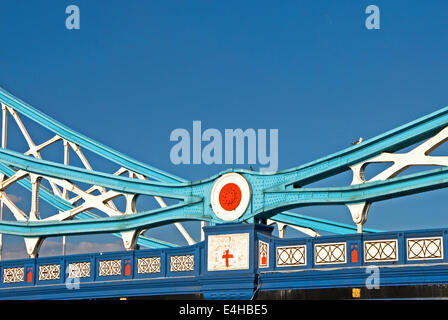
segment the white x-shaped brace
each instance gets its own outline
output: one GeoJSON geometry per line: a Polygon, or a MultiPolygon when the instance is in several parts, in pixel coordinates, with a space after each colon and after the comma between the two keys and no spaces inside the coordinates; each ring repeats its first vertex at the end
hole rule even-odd
{"type": "MultiPolygon", "coordinates": [[[[136,201],[137,195],[133,194],[125,194],[111,190],[101,193],[103,187],[93,186],[85,191],[78,187],[70,181],[66,180],[39,176],[19,169],[13,176],[6,179],[3,174],[3,179],[0,183],[0,196],[3,202],[10,210],[18,221],[56,221],[71,220],[78,214],[95,208],[103,212],[110,217],[136,213],[136,201]],[[39,217],[38,203],[39,199],[38,192],[42,178],[47,179],[52,185],[60,187],[77,195],[68,200],[72,205],[82,200],[82,203],[74,208],[66,211],[60,211],[56,214],[43,219],[39,217]],[[29,177],[32,185],[32,191],[31,208],[29,216],[15,205],[13,201],[6,195],[5,189],[14,183],[20,180],[29,177]],[[115,199],[124,195],[126,202],[126,207],[124,212],[119,211],[115,206],[111,200],[115,199]],[[97,190],[101,191],[99,195],[92,195],[91,193],[97,190]]],[[[147,230],[121,232],[125,248],[129,250],[135,248],[138,236],[147,230]]],[[[35,255],[43,239],[37,238],[25,238],[28,254],[35,255]]],[[[195,242],[180,223],[174,223],[178,229],[186,239],[189,244],[194,244],[195,242]]],[[[161,207],[167,207],[162,198],[156,196],[155,198],[161,207]]],[[[121,174],[129,170],[122,168],[114,174],[121,174]]],[[[134,172],[130,175],[137,175],[134,172]]]]}
{"type": "MultiPolygon", "coordinates": [[[[137,195],[133,194],[126,194],[113,191],[100,186],[93,186],[85,191],[80,188],[68,180],[58,179],[35,175],[19,169],[13,176],[6,178],[3,174],[1,177],[0,190],[1,206],[6,205],[12,212],[16,220],[21,221],[43,221],[54,220],[59,221],[71,219],[80,213],[94,208],[99,210],[110,216],[116,216],[136,213],[136,201],[137,195]],[[43,178],[49,181],[53,194],[69,202],[73,205],[80,201],[84,201],[79,205],[72,209],[58,213],[45,219],[40,219],[38,210],[39,192],[40,183],[43,178]],[[32,192],[31,209],[29,215],[20,210],[6,194],[5,189],[12,184],[24,178],[29,178],[32,185],[32,192]],[[124,212],[119,211],[112,200],[124,195],[126,202],[126,208],[124,212]],[[69,200],[69,191],[77,195],[69,200]],[[101,193],[98,195],[91,194],[97,190],[101,193]]],[[[29,133],[20,118],[17,112],[12,108],[2,104],[2,147],[6,149],[7,129],[7,120],[8,112],[13,117],[27,143],[29,149],[23,154],[33,156],[42,160],[41,151],[54,143],[62,140],[64,145],[64,164],[69,165],[69,149],[73,149],[86,169],[91,170],[93,169],[78,145],[62,138],[57,135],[46,141],[38,145],[35,144],[29,133]]],[[[121,233],[125,249],[131,250],[136,247],[138,236],[147,230],[136,230],[121,233]]],[[[25,242],[28,254],[32,257],[36,256],[44,238],[25,238],[25,242]]],[[[148,179],[144,176],[121,167],[114,175],[120,175],[128,173],[130,178],[148,179]]],[[[189,244],[190,245],[196,243],[180,223],[175,223],[175,225],[189,244]]],[[[154,197],[162,208],[167,206],[161,197],[154,197]]],[[[203,238],[203,232],[201,232],[201,238],[203,238]]],[[[200,227],[204,226],[203,222],[200,227]]]]}
{"type": "MultiPolygon", "coordinates": [[[[108,191],[103,187],[95,185],[84,191],[73,183],[67,180],[38,176],[21,170],[7,179],[3,178],[0,187],[3,202],[11,211],[18,221],[60,221],[73,219],[79,213],[95,208],[110,216],[116,216],[136,213],[136,204],[137,194],[125,194],[113,191],[108,191]],[[61,212],[44,219],[39,218],[38,204],[39,198],[38,193],[40,184],[42,179],[46,179],[50,184],[53,194],[69,202],[73,205],[83,200],[81,204],[72,209],[61,212]],[[8,197],[4,191],[7,187],[24,178],[30,178],[32,185],[32,204],[29,216],[17,207],[8,197]],[[123,195],[126,200],[126,208],[124,212],[117,210],[113,200],[123,195]],[[75,197],[69,199],[69,192],[75,193],[75,197]],[[93,195],[95,191],[99,191],[100,195],[93,195]]],[[[40,144],[36,145],[27,130],[16,111],[12,108],[2,104],[3,117],[2,122],[2,147],[6,148],[7,125],[8,113],[12,116],[26,141],[29,149],[23,154],[42,159],[41,151],[56,142],[62,141],[64,146],[64,164],[69,165],[69,154],[70,148],[74,151],[86,169],[93,170],[89,162],[78,145],[57,135],[40,144]]],[[[124,247],[129,250],[136,247],[139,234],[143,234],[146,230],[121,232],[124,247]]],[[[29,255],[33,257],[37,255],[43,240],[42,238],[25,238],[26,247],[29,255]]],[[[312,229],[269,221],[278,224],[279,236],[283,237],[286,226],[290,226],[306,234],[313,236],[320,235],[312,229]]],[[[173,223],[190,246],[195,242],[181,223],[173,223]]],[[[144,176],[121,167],[114,175],[120,175],[128,173],[130,178],[148,179],[144,176]]],[[[167,206],[162,198],[155,196],[156,201],[163,208],[167,206]]],[[[205,222],[201,222],[201,240],[205,240],[203,229],[205,222]]]]}
{"type": "MultiPolygon", "coordinates": [[[[350,167],[353,173],[353,179],[351,185],[369,182],[384,180],[394,177],[405,170],[413,166],[448,166],[448,156],[430,156],[431,152],[448,140],[448,127],[446,127],[432,137],[420,144],[409,152],[403,153],[392,153],[384,152],[377,156],[350,167]],[[367,165],[373,163],[392,163],[392,165],[369,180],[365,179],[364,172],[367,165]]],[[[357,226],[358,232],[362,232],[362,225],[366,222],[369,209],[370,209],[370,203],[366,202],[351,204],[347,205],[350,211],[353,220],[357,226]]]]}

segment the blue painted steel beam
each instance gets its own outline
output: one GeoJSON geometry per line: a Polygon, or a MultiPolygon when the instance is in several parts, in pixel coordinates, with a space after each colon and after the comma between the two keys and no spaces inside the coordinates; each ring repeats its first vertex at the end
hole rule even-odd
{"type": "Polygon", "coordinates": [[[448,168],[444,167],[415,174],[398,177],[382,181],[368,182],[361,184],[342,187],[322,188],[300,188],[293,190],[271,189],[265,192],[264,207],[260,210],[251,214],[251,216],[259,215],[264,218],[270,217],[278,212],[293,208],[316,205],[335,205],[339,204],[343,205],[364,202],[373,202],[400,197],[422,192],[444,188],[448,186],[448,168]]]}
{"type": "MultiPolygon", "coordinates": [[[[447,186],[448,180],[448,168],[441,168],[416,174],[393,178],[383,181],[368,182],[361,184],[342,187],[284,189],[283,186],[261,190],[253,190],[253,194],[260,192],[264,192],[264,211],[276,209],[283,210],[288,207],[300,207],[306,205],[339,204],[347,204],[368,201],[378,201],[425,191],[439,189],[447,186]]],[[[70,166],[66,166],[56,163],[33,158],[8,150],[0,149],[1,161],[7,164],[32,173],[62,179],[71,179],[90,184],[100,185],[121,192],[163,196],[169,198],[175,198],[187,201],[197,201],[209,196],[208,194],[198,194],[195,189],[200,190],[202,185],[212,182],[213,178],[192,183],[170,184],[127,178],[70,166]]]]}
{"type": "MultiPolygon", "coordinates": [[[[250,208],[238,221],[246,221],[255,217],[262,218],[271,217],[287,209],[311,205],[345,204],[380,201],[390,198],[441,188],[447,186],[447,168],[383,181],[338,188],[291,188],[293,184],[302,186],[349,169],[350,166],[369,159],[383,152],[394,152],[432,136],[448,124],[448,107],[438,111],[345,150],[301,166],[271,174],[264,174],[243,170],[230,170],[240,173],[248,179],[252,187],[260,185],[264,187],[253,188],[253,200],[250,208]]],[[[0,161],[7,165],[43,176],[72,180],[106,187],[119,192],[125,193],[153,195],[183,200],[185,205],[204,201],[203,207],[194,214],[184,214],[175,207],[162,211],[157,211],[157,215],[168,221],[182,221],[190,219],[207,220],[217,223],[223,222],[212,214],[210,207],[210,187],[222,173],[201,181],[189,182],[137,162],[67,128],[0,88],[0,100],[17,111],[64,138],[120,164],[124,167],[162,181],[156,182],[133,179],[78,168],[32,158],[16,152],[0,149],[0,161]],[[165,215],[170,209],[174,211],[165,215]]],[[[124,225],[112,227],[118,230],[128,230],[124,225]]],[[[167,222],[156,219],[154,225],[167,222]]],[[[24,227],[17,221],[16,228],[24,227]]],[[[147,227],[148,221],[139,221],[147,227]]],[[[145,216],[148,211],[135,216],[145,216]]],[[[28,234],[23,230],[13,231],[28,234]]],[[[53,222],[63,226],[64,222],[53,222]]],[[[6,229],[13,227],[4,225],[6,229]]]]}
{"type": "Polygon", "coordinates": [[[171,174],[145,164],[129,157],[71,129],[56,121],[33,107],[27,103],[22,101],[5,90],[0,87],[0,101],[37,123],[61,137],[116,163],[130,170],[144,175],[151,178],[161,181],[173,183],[178,182],[185,182],[186,180],[171,174]]]}
{"type": "Polygon", "coordinates": [[[173,205],[169,207],[152,210],[136,214],[88,220],[65,221],[29,221],[25,222],[19,221],[0,221],[0,233],[5,234],[27,237],[50,237],[66,235],[80,235],[106,233],[146,229],[150,227],[156,227],[177,222],[197,220],[211,221],[211,218],[200,214],[203,209],[203,203],[200,201],[190,203],[173,205]]]}
{"type": "Polygon", "coordinates": [[[14,151],[0,148],[0,161],[8,165],[33,173],[44,176],[68,180],[72,179],[84,183],[106,187],[116,191],[131,194],[137,193],[138,194],[155,195],[168,198],[179,199],[187,201],[195,198],[191,193],[191,183],[164,183],[152,181],[129,178],[76,167],[43,160],[24,155],[14,151]]]}
{"type": "MultiPolygon", "coordinates": [[[[394,178],[383,181],[369,182],[362,184],[336,188],[304,188],[284,190],[281,186],[276,189],[272,188],[263,192],[264,198],[263,205],[259,210],[245,213],[239,220],[244,221],[252,217],[267,218],[288,209],[312,205],[347,204],[367,201],[372,202],[442,188],[448,186],[448,168],[442,168],[417,174],[394,178]]],[[[26,156],[10,151],[0,149],[2,161],[24,170],[39,174],[62,178],[67,177],[83,182],[102,185],[123,192],[131,192],[154,195],[171,196],[170,191],[182,195],[189,202],[200,201],[210,196],[207,194],[199,195],[194,189],[202,190],[202,185],[211,181],[173,185],[126,178],[73,167],[64,166],[26,156]]],[[[184,213],[180,210],[175,210],[166,218],[170,221],[179,220],[206,220],[220,223],[220,220],[203,207],[193,214],[184,213]]],[[[160,225],[161,220],[155,220],[153,226],[160,225]]],[[[148,221],[144,221],[145,226],[152,225],[148,221]]],[[[253,190],[254,194],[264,190],[253,190]]],[[[103,230],[99,224],[97,230],[103,230]]],[[[120,231],[130,229],[122,227],[120,231]]],[[[57,225],[62,222],[52,222],[57,225]]],[[[27,234],[22,229],[21,234],[27,234]]]]}
{"type": "MultiPolygon", "coordinates": [[[[268,218],[288,208],[322,204],[343,204],[367,201],[372,202],[397,197],[444,187],[448,185],[448,168],[443,168],[422,173],[380,181],[345,187],[319,190],[319,188],[307,190],[270,192],[265,194],[266,207],[260,212],[248,215],[257,217],[268,218]],[[274,194],[271,202],[268,196],[274,194]]],[[[26,236],[52,236],[64,234],[80,234],[123,231],[158,226],[176,221],[195,220],[217,221],[215,217],[205,215],[202,201],[198,200],[190,203],[177,205],[166,208],[120,217],[98,219],[94,221],[30,222],[0,222],[0,233],[12,234],[26,236]]],[[[243,217],[249,218],[247,213],[243,217]]]]}
{"type": "MultiPolygon", "coordinates": [[[[340,224],[334,222],[321,220],[319,223],[315,218],[308,217],[312,220],[306,220],[306,216],[302,215],[300,219],[300,225],[316,228],[319,230],[323,230],[336,233],[337,234],[351,232],[356,229],[354,227],[340,224]],[[310,221],[313,221],[311,226],[310,221]]],[[[42,191],[40,194],[43,199],[58,209],[63,211],[71,209],[75,207],[68,202],[53,195],[43,187],[41,186],[42,191]]],[[[152,247],[160,247],[175,246],[174,244],[150,238],[139,236],[139,244],[152,247]]],[[[8,176],[14,175],[14,171],[8,167],[0,163],[0,171],[1,171],[8,176]]],[[[78,215],[79,218],[99,218],[99,217],[89,212],[85,212],[78,215]]],[[[20,180],[19,182],[29,190],[31,190],[31,184],[26,180],[20,180]]],[[[281,216],[277,215],[277,221],[281,222],[281,216]]],[[[291,215],[288,218],[289,223],[293,223],[291,220],[291,215]]],[[[113,179],[118,176],[112,175],[113,179]]],[[[26,157],[28,159],[32,159],[34,158],[26,157]]],[[[88,173],[92,173],[89,169],[88,173]]],[[[365,231],[369,233],[369,230],[365,231]]]]}
{"type": "MultiPolygon", "coordinates": [[[[277,222],[310,228],[316,230],[330,232],[336,234],[348,234],[357,233],[357,227],[355,226],[332,221],[304,215],[289,211],[287,211],[277,214],[270,218],[272,220],[277,222]]],[[[374,229],[364,228],[362,232],[369,233],[377,233],[383,231],[374,229]]]]}
{"type": "MultiPolygon", "coordinates": [[[[75,208],[72,204],[65,200],[59,197],[55,196],[45,187],[41,185],[39,192],[39,197],[43,200],[57,209],[61,211],[66,211],[75,208]]],[[[177,245],[172,243],[160,240],[150,237],[140,235],[137,242],[139,245],[151,248],[162,248],[177,247],[177,245]]],[[[102,219],[98,216],[88,211],[85,211],[75,216],[75,219],[102,219]]],[[[4,165],[0,162],[0,171],[4,174],[9,177],[13,175],[15,171],[4,165]]],[[[19,184],[31,192],[32,186],[29,180],[23,179],[18,181],[19,184]]],[[[121,238],[121,234],[113,234],[113,235],[121,238]]]]}
{"type": "MultiPolygon", "coordinates": [[[[329,176],[340,170],[347,170],[349,165],[354,164],[379,154],[385,151],[392,152],[399,149],[433,135],[436,131],[447,125],[448,121],[448,107],[441,110],[365,142],[361,144],[303,166],[286,170],[270,175],[264,175],[250,171],[250,175],[255,179],[262,179],[266,188],[277,186],[280,184],[284,186],[294,183],[307,183],[312,182],[309,178],[315,179],[329,176]]],[[[6,163],[13,158],[9,164],[15,165],[19,160],[22,164],[21,168],[32,172],[54,177],[62,178],[70,172],[66,171],[69,167],[49,162],[34,162],[28,158],[20,158],[21,154],[17,153],[8,154],[10,150],[2,150],[2,160],[6,163]]],[[[79,181],[96,184],[106,186],[105,182],[110,183],[106,174],[95,173],[89,177],[87,170],[84,170],[84,181],[82,181],[78,173],[73,178],[79,181]]],[[[167,189],[165,194],[157,194],[161,196],[179,198],[179,195],[174,195],[173,186],[177,191],[189,185],[189,183],[171,184],[159,184],[153,183],[152,185],[161,189],[167,189]]],[[[71,167],[70,170],[78,170],[79,173],[82,169],[71,167]]],[[[115,190],[116,184],[108,186],[115,190]]],[[[132,189],[132,186],[128,192],[139,192],[132,189]]],[[[238,172],[243,172],[249,174],[244,170],[235,170],[238,172]]],[[[120,188],[116,191],[122,191],[127,188],[120,188]]],[[[127,179],[125,178],[115,176],[117,179],[127,179]]],[[[123,180],[119,183],[125,183],[126,180],[123,180]]],[[[186,191],[191,194],[191,189],[186,191]]],[[[132,184],[135,186],[135,179],[132,184]]],[[[211,178],[208,181],[215,179],[211,178]]]]}
{"type": "MultiPolygon", "coordinates": [[[[303,165],[285,170],[280,171],[273,175],[264,175],[266,185],[275,186],[281,184],[285,186],[296,184],[303,186],[336,174],[346,171],[351,166],[372,158],[383,152],[395,152],[431,137],[448,125],[448,106],[437,111],[370,139],[366,140],[359,144],[303,165]]],[[[262,175],[254,171],[252,174],[262,175]]]]}

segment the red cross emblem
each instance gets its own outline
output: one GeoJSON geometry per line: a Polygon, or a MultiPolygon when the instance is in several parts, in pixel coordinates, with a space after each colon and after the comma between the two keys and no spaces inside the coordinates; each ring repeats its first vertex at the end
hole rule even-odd
{"type": "Polygon", "coordinates": [[[225,263],[226,263],[226,267],[229,267],[229,259],[234,257],[233,256],[232,254],[229,254],[229,250],[228,249],[224,252],[226,253],[221,257],[226,260],[225,263]]]}

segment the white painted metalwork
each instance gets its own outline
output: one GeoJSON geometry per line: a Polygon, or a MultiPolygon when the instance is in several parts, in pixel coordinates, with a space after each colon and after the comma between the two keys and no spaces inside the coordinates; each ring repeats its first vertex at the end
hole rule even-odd
{"type": "Polygon", "coordinates": [[[78,262],[76,263],[70,263],[68,267],[68,278],[83,278],[90,277],[91,273],[91,263],[89,262],[78,262]]]}
{"type": "Polygon", "coordinates": [[[258,264],[259,268],[265,268],[269,267],[269,243],[259,240],[258,243],[259,250],[258,255],[259,256],[258,260],[258,264]]]}
{"type": "Polygon", "coordinates": [[[122,267],[121,260],[117,259],[115,260],[103,260],[99,261],[98,274],[98,276],[110,276],[121,275],[122,271],[122,267]]]}
{"type": "Polygon", "coordinates": [[[286,227],[290,227],[299,231],[312,237],[317,237],[321,235],[316,231],[310,228],[296,225],[282,223],[268,219],[267,218],[266,224],[269,225],[276,224],[277,226],[278,231],[279,235],[279,238],[284,238],[285,236],[286,227]]]}
{"type": "MultiPolygon", "coordinates": [[[[39,175],[23,170],[19,170],[9,176],[0,175],[0,219],[3,219],[4,205],[8,208],[17,221],[33,222],[40,221],[59,221],[70,220],[81,214],[93,209],[98,210],[108,217],[118,217],[137,213],[136,202],[138,195],[110,190],[102,186],[94,185],[85,188],[67,179],[55,178],[39,175]],[[42,183],[49,183],[52,194],[74,205],[71,209],[63,211],[56,211],[51,215],[42,219],[39,212],[39,192],[43,187],[42,183]],[[31,183],[31,209],[26,213],[18,207],[7,193],[7,189],[12,185],[25,179],[31,183]],[[119,210],[113,200],[125,198],[125,210],[119,210]]],[[[394,153],[384,152],[374,157],[351,166],[353,174],[352,185],[373,181],[386,180],[394,177],[411,166],[433,165],[440,166],[448,166],[448,157],[433,156],[429,154],[448,139],[448,126],[409,152],[401,153],[394,153]],[[391,166],[371,179],[366,179],[364,175],[365,167],[371,163],[391,163],[391,166]]],[[[211,201],[212,209],[221,220],[228,221],[237,221],[246,211],[251,200],[251,186],[241,173],[232,172],[225,174],[218,179],[212,188],[211,201]],[[219,190],[228,183],[232,183],[237,185],[241,192],[241,199],[236,209],[228,212],[221,207],[219,201],[219,190]]],[[[56,135],[41,143],[34,141],[16,110],[2,103],[2,149],[7,147],[8,116],[12,117],[26,141],[27,149],[23,154],[42,159],[42,151],[58,142],[63,144],[63,164],[68,166],[70,162],[71,149],[74,157],[78,157],[85,169],[92,170],[92,166],[78,144],[56,135]]],[[[357,226],[358,232],[362,232],[362,227],[366,220],[370,205],[367,201],[347,205],[357,226]]],[[[121,232],[125,249],[130,250],[136,248],[138,237],[147,230],[131,230],[121,232]]],[[[284,238],[287,225],[312,237],[320,236],[317,232],[307,227],[276,222],[278,227],[279,237],[284,238]]],[[[28,255],[36,257],[44,239],[40,237],[24,239],[28,255]]],[[[122,167],[113,174],[117,175],[128,174],[131,179],[149,180],[146,176],[122,167]]],[[[182,224],[176,221],[175,226],[190,246],[196,243],[182,224]]],[[[161,197],[154,196],[157,202],[162,209],[168,206],[161,197]]],[[[65,255],[66,239],[63,235],[62,244],[62,250],[65,255]]],[[[204,240],[203,228],[206,222],[201,222],[201,240],[204,240]]],[[[0,260],[2,247],[2,237],[0,233],[0,260]]],[[[273,224],[272,220],[268,220],[267,224],[273,224]]],[[[367,143],[360,140],[359,144],[367,143]]]]}
{"type": "Polygon", "coordinates": [[[210,271],[235,270],[249,269],[250,254],[250,237],[249,233],[229,233],[231,234],[208,235],[207,240],[208,244],[207,249],[207,270],[210,271]]]}
{"type": "Polygon", "coordinates": [[[302,266],[307,264],[306,249],[306,245],[295,245],[293,246],[282,246],[276,248],[276,265],[279,267],[302,266]]]}
{"type": "Polygon", "coordinates": [[[394,239],[384,240],[364,241],[364,258],[365,262],[377,262],[398,261],[398,240],[394,239]]]}
{"type": "MultiPolygon", "coordinates": [[[[93,185],[85,190],[68,180],[36,175],[19,169],[15,174],[9,177],[2,175],[0,181],[0,219],[3,219],[3,207],[6,206],[12,213],[15,219],[19,221],[57,221],[70,220],[80,213],[93,209],[99,210],[110,217],[137,213],[136,206],[137,194],[126,194],[113,191],[100,186],[93,185]],[[55,213],[46,218],[41,218],[39,212],[39,192],[42,180],[48,180],[54,195],[63,199],[74,205],[72,209],[55,213]],[[19,209],[8,196],[5,191],[8,187],[23,179],[29,179],[32,185],[30,213],[26,213],[19,209]],[[126,207],[124,211],[118,210],[113,200],[123,196],[126,201],[126,207]],[[70,193],[75,195],[70,197],[70,193]]],[[[35,143],[22,121],[18,113],[12,108],[2,103],[2,136],[1,140],[2,148],[7,148],[8,114],[14,119],[28,146],[28,150],[23,154],[42,159],[41,152],[50,145],[62,141],[63,147],[64,165],[69,165],[71,148],[87,170],[92,170],[92,166],[78,145],[57,135],[40,144],[35,143]]],[[[128,250],[136,248],[138,237],[146,230],[134,230],[121,233],[123,239],[124,247],[128,250]]],[[[44,238],[25,238],[27,253],[32,257],[36,257],[44,238]]],[[[113,174],[117,175],[128,174],[130,178],[149,180],[143,175],[122,167],[113,174]]],[[[181,223],[174,223],[176,227],[189,244],[192,245],[196,243],[181,223]]],[[[66,237],[62,236],[62,248],[63,256],[66,252],[66,237]]],[[[166,204],[161,197],[154,197],[160,206],[164,208],[166,204]]],[[[0,233],[0,258],[1,260],[2,237],[0,233]]],[[[201,223],[201,229],[205,225],[201,223]]]]}
{"type": "Polygon", "coordinates": [[[149,257],[145,258],[138,258],[137,261],[137,273],[140,274],[155,273],[159,273],[161,270],[161,258],[159,257],[149,257]]]}
{"type": "Polygon", "coordinates": [[[178,272],[193,271],[194,269],[194,255],[181,255],[177,256],[170,256],[170,271],[173,272],[178,272]]]}
{"type": "Polygon", "coordinates": [[[323,243],[314,245],[314,254],[315,264],[318,265],[331,264],[346,263],[347,261],[346,245],[345,241],[340,243],[323,243]]]}
{"type": "Polygon", "coordinates": [[[3,283],[11,283],[24,282],[25,272],[24,267],[13,267],[9,268],[4,268],[3,271],[3,283]]]}
{"type": "Polygon", "coordinates": [[[443,259],[444,256],[443,251],[443,237],[426,237],[424,238],[408,238],[406,242],[407,244],[407,260],[422,260],[443,259]]]}
{"type": "Polygon", "coordinates": [[[61,274],[60,273],[60,265],[58,264],[55,264],[51,265],[43,265],[39,266],[38,277],[40,281],[51,280],[56,280],[60,279],[61,274]]]}
{"type": "MultiPolygon", "coordinates": [[[[375,181],[386,180],[394,177],[410,167],[417,166],[448,166],[448,156],[430,156],[431,152],[448,140],[448,128],[447,126],[435,135],[408,152],[402,153],[395,153],[383,152],[377,156],[350,167],[353,173],[352,185],[375,181]],[[392,165],[370,179],[365,179],[364,172],[367,166],[373,163],[391,163],[392,165]]],[[[347,205],[350,211],[353,220],[356,224],[358,228],[358,232],[362,232],[362,225],[366,222],[369,209],[370,209],[370,203],[363,202],[354,204],[347,205]]]]}

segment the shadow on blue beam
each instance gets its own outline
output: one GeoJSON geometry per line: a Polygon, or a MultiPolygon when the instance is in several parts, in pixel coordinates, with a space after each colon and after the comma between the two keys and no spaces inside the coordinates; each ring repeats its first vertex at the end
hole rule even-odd
{"type": "Polygon", "coordinates": [[[448,264],[446,248],[448,229],[442,229],[356,234],[307,238],[281,239],[271,235],[273,227],[256,224],[224,224],[204,228],[206,241],[185,247],[75,255],[4,261],[0,262],[0,299],[100,299],[105,298],[198,295],[206,299],[233,299],[242,300],[255,299],[260,292],[264,294],[281,290],[295,290],[341,288],[372,288],[394,286],[418,286],[448,284],[448,264]]]}

